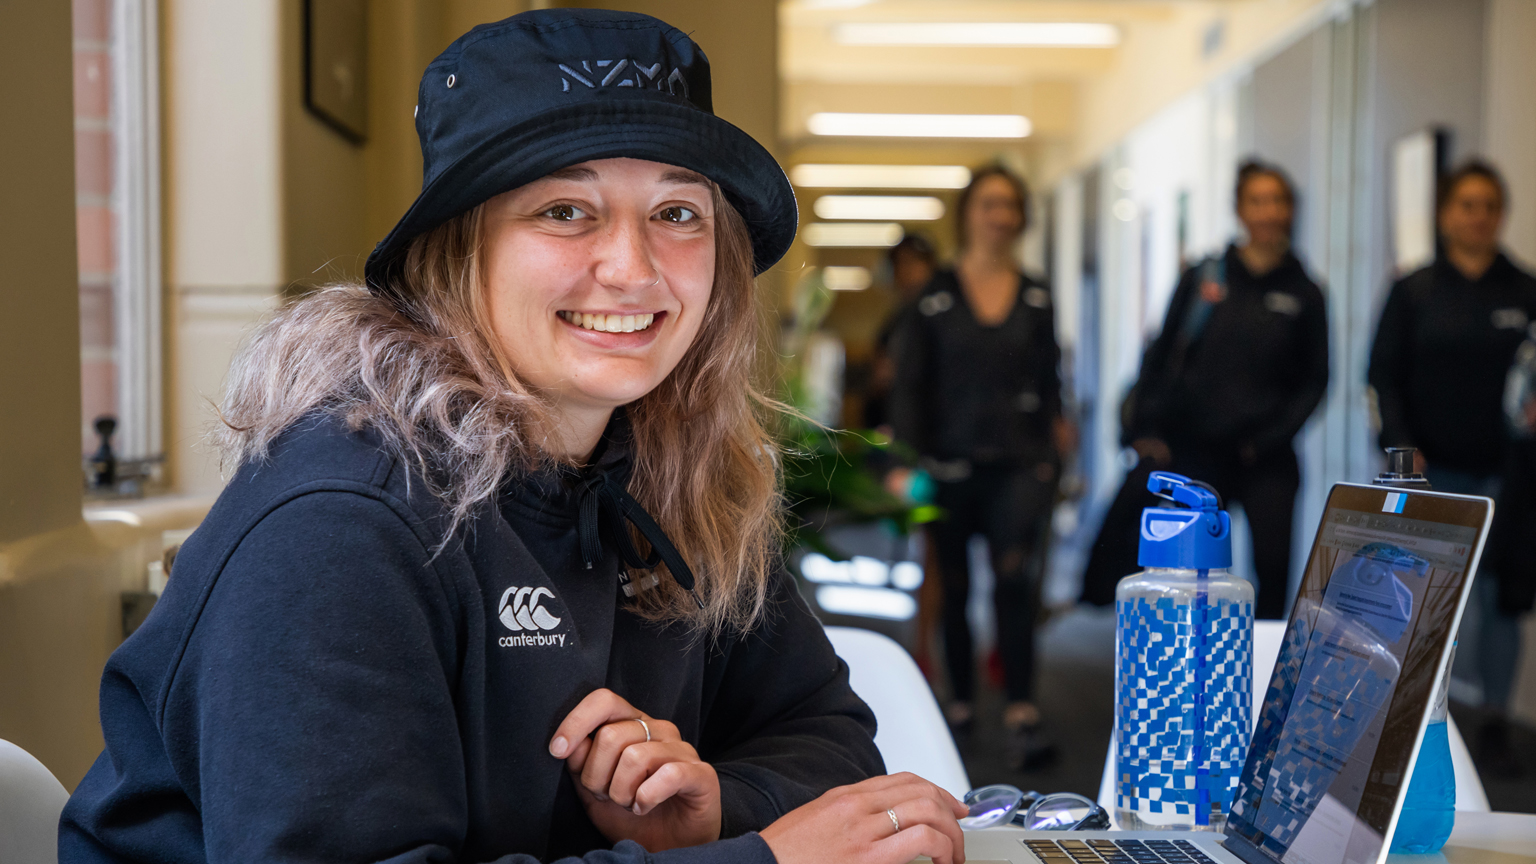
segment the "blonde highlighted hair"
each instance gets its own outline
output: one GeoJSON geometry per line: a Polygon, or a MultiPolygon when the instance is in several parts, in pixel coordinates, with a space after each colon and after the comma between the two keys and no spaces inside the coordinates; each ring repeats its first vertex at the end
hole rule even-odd
{"type": "MultiPolygon", "coordinates": [[[[272,441],[301,418],[319,409],[340,416],[355,430],[371,426],[442,502],[451,520],[444,543],[515,474],[545,469],[554,461],[545,445],[553,425],[550,403],[519,379],[491,330],[480,268],[483,205],[412,241],[386,298],[355,284],[331,285],[280,310],[254,334],[232,364],[215,440],[227,471],[266,457],[272,441]]],[[[697,337],[676,367],[655,390],[626,407],[633,435],[633,466],[629,491],[656,519],[695,571],[702,610],[670,579],[636,597],[635,609],[653,620],[684,621],[710,633],[749,629],[761,614],[784,527],[775,446],[763,422],[779,407],[753,384],[760,331],[750,241],[743,219],[716,188],[715,194],[715,283],[697,337]]]]}

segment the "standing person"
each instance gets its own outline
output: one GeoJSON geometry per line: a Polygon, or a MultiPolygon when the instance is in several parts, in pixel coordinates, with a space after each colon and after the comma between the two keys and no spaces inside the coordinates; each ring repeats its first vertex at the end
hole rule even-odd
{"type": "MultiPolygon", "coordinates": [[[[1398,280],[1390,290],[1373,342],[1368,377],[1380,416],[1382,446],[1415,446],[1418,465],[1437,491],[1497,496],[1510,442],[1503,405],[1506,376],[1536,314],[1536,279],[1516,266],[1500,251],[1499,239],[1507,204],[1506,188],[1495,167],[1475,159],[1459,167],[1441,183],[1436,209],[1441,253],[1434,263],[1398,280]]],[[[1478,628],[1465,634],[1462,650],[1474,650],[1490,718],[1484,739],[1498,744],[1507,734],[1506,714],[1518,653],[1518,618],[1499,603],[1500,579],[1493,560],[1486,556],[1475,588],[1478,628]]]]}
{"type": "Polygon", "coordinates": [[[177,558],[167,590],[144,625],[112,655],[100,690],[105,751],[72,795],[60,822],[60,862],[352,861],[529,864],[573,855],[602,864],[687,862],[964,861],[958,801],[914,775],[883,776],[871,715],[780,561],[779,461],[751,381],[759,334],[754,277],[785,254],[796,228],[794,196],[773,158],[749,136],[711,114],[708,61],[688,36],[647,15],[551,8],[474,28],[426,69],[417,123],[427,167],[421,196],[368,260],[365,285],[334,286],[289,306],[256,333],[231,370],[219,442],[235,476],[177,558]],[[576,57],[616,58],[601,78],[576,57]]]}
{"type": "Polygon", "coordinates": [[[895,378],[896,356],[901,352],[896,338],[904,329],[905,319],[916,313],[916,302],[937,271],[937,256],[931,242],[921,234],[908,233],[886,255],[891,267],[893,286],[897,295],[897,304],[876,336],[869,391],[865,403],[865,425],[869,428],[889,427],[888,399],[891,386],[895,378]]]}
{"type": "Polygon", "coordinates": [[[1124,434],[1147,467],[1164,467],[1213,485],[1228,504],[1241,503],[1250,525],[1257,588],[1255,616],[1268,619],[1283,617],[1288,596],[1294,503],[1301,479],[1292,441],[1320,402],[1328,384],[1328,334],[1324,296],[1290,248],[1296,197],[1290,182],[1279,167],[1250,160],[1240,167],[1234,194],[1235,210],[1247,236],[1244,242],[1186,270],[1170,302],[1161,333],[1146,351],[1124,434]]]}
{"type": "Polygon", "coordinates": [[[1026,762],[1049,754],[1039,738],[1040,713],[1035,703],[1035,632],[1040,586],[1036,552],[1044,538],[1068,427],[1061,415],[1059,359],[1049,290],[1019,270],[1013,251],[1027,224],[1028,192],[1023,181],[1000,166],[979,169],[960,197],[957,210],[961,252],[954,268],[939,271],[921,297],[902,335],[891,401],[896,438],[916,449],[937,484],[936,502],[948,515],[931,529],[943,588],[943,642],[954,699],[945,708],[950,723],[963,730],[974,720],[975,655],[966,612],[970,587],[968,540],[977,533],[987,537],[996,582],[993,600],[1008,702],[1002,720],[1011,737],[1014,760],[1026,762]]]}

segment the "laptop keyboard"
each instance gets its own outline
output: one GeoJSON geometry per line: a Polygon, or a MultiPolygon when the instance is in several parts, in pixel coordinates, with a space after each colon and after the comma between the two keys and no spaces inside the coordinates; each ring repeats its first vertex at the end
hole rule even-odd
{"type": "Polygon", "coordinates": [[[1190,841],[1184,840],[1037,840],[1024,841],[1027,848],[1045,864],[1214,864],[1213,860],[1190,841]]]}

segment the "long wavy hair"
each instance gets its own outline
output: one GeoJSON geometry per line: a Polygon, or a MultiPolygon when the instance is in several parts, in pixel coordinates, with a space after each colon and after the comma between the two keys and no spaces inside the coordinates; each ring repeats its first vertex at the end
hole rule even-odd
{"type": "MultiPolygon", "coordinates": [[[[226,473],[267,456],[271,443],[297,420],[319,409],[340,416],[353,430],[370,426],[444,505],[450,523],[439,549],[464,527],[478,507],[493,505],[499,487],[520,472],[542,471],[556,461],[547,445],[554,428],[551,402],[520,379],[492,331],[481,264],[483,205],[415,239],[384,297],[356,283],[328,286],[281,309],[252,335],[232,364],[215,439],[226,473]]],[[[702,610],[670,579],[634,598],[634,609],[653,620],[686,622],[708,632],[750,628],[761,615],[783,528],[777,449],[764,424],[779,407],[754,384],[761,326],[754,288],[751,246],[744,220],[716,188],[714,193],[716,257],[714,284],[697,338],[662,384],[626,408],[633,435],[633,471],[628,490],[657,520],[696,572],[702,610]]]]}

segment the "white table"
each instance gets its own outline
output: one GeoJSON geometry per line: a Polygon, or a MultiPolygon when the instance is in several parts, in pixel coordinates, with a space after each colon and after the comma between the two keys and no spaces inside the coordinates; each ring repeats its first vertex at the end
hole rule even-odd
{"type": "Polygon", "coordinates": [[[1457,811],[1452,834],[1442,852],[1431,855],[1389,855],[1387,864],[1414,864],[1446,861],[1455,864],[1515,864],[1519,862],[1536,862],[1536,814],[1457,811]]]}
{"type": "MultiPolygon", "coordinates": [[[[1388,855],[1387,864],[1531,864],[1536,864],[1536,814],[1458,811],[1453,832],[1442,852],[1431,855],[1388,855]]],[[[1022,860],[1023,855],[1015,853],[1018,841],[1008,835],[1024,833],[1017,828],[995,828],[969,834],[967,846],[969,864],[988,864],[1022,860]]],[[[1071,832],[1061,834],[1062,839],[1072,837],[1071,832]]],[[[1095,831],[1096,836],[1110,836],[1095,831]]]]}

